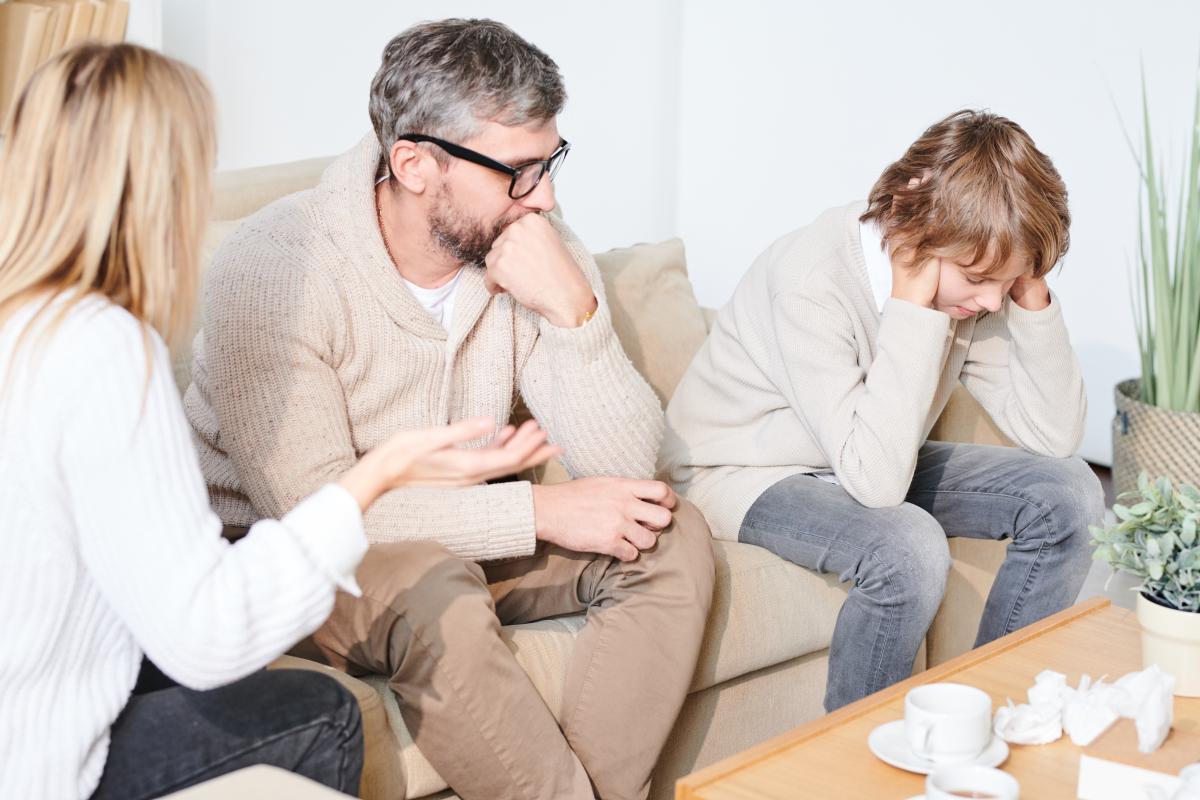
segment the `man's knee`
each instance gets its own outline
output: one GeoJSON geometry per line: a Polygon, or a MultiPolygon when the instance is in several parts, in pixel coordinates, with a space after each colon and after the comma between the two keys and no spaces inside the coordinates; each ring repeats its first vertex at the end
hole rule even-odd
{"type": "Polygon", "coordinates": [[[879,537],[865,554],[855,581],[857,587],[882,602],[909,605],[915,604],[935,610],[941,601],[952,561],[945,532],[930,514],[910,503],[890,508],[878,509],[870,516],[878,518],[879,537]]]}
{"type": "Polygon", "coordinates": [[[479,633],[498,628],[494,607],[482,569],[475,562],[460,558],[439,543],[430,540],[372,545],[356,573],[363,597],[355,599],[341,598],[338,605],[343,617],[353,620],[350,631],[343,620],[332,618],[315,639],[336,635],[343,639],[353,636],[380,658],[395,660],[398,649],[406,648],[411,637],[433,636],[440,639],[440,631],[450,628],[463,630],[472,629],[479,633]]]}
{"type": "Polygon", "coordinates": [[[469,591],[486,592],[486,580],[481,569],[475,562],[461,558],[436,541],[409,541],[371,545],[356,573],[356,577],[365,597],[393,608],[403,597],[431,597],[445,595],[449,597],[469,591]]]}
{"type": "Polygon", "coordinates": [[[680,498],[678,507],[674,510],[672,523],[660,534],[656,548],[645,552],[639,557],[647,560],[657,583],[665,589],[685,594],[688,602],[706,611],[711,603],[715,574],[715,564],[711,531],[703,515],[692,503],[680,498]]]}

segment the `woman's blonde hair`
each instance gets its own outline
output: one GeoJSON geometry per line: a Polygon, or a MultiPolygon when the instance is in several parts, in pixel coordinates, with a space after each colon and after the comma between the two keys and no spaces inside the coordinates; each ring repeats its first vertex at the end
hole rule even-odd
{"type": "Polygon", "coordinates": [[[68,294],[41,332],[48,336],[74,306],[91,296],[102,295],[157,331],[171,345],[188,334],[197,291],[199,250],[211,202],[211,174],[216,151],[211,94],[198,72],[180,62],[136,46],[87,44],[64,51],[36,70],[6,120],[0,145],[0,327],[27,303],[38,301],[37,319],[60,295],[68,294]]]}

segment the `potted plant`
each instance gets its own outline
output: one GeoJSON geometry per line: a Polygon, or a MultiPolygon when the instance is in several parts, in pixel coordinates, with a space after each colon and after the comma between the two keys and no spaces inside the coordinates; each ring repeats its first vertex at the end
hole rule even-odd
{"type": "Polygon", "coordinates": [[[1140,160],[1139,244],[1133,296],[1142,376],[1118,383],[1115,393],[1117,411],[1113,425],[1113,459],[1114,489],[1119,493],[1132,490],[1139,472],[1171,476],[1176,482],[1200,485],[1200,85],[1197,93],[1190,143],[1179,187],[1179,203],[1173,220],[1168,219],[1166,169],[1155,161],[1146,93],[1143,79],[1143,122],[1144,160],[1140,160]]]}
{"type": "Polygon", "coordinates": [[[1095,559],[1107,562],[1114,570],[1132,574],[1142,579],[1137,600],[1137,616],[1142,629],[1143,664],[1155,664],[1176,678],[1175,694],[1200,697],[1200,491],[1190,485],[1175,486],[1170,479],[1164,477],[1152,482],[1144,472],[1137,477],[1137,491],[1122,495],[1112,508],[1117,523],[1104,527],[1091,526],[1095,559]]]}

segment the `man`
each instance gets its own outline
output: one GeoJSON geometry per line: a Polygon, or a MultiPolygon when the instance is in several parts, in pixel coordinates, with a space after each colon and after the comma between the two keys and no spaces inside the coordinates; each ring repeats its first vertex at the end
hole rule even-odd
{"type": "Polygon", "coordinates": [[[306,493],[348,469],[362,453],[393,431],[485,415],[504,425],[519,393],[556,445],[573,480],[549,487],[518,481],[453,490],[397,490],[381,498],[364,520],[371,546],[357,574],[363,599],[343,595],[313,641],[333,666],[388,675],[413,739],[454,790],[463,798],[641,797],[687,691],[698,654],[713,583],[712,540],[702,517],[652,476],[662,429],[662,410],[615,338],[595,263],[567,228],[546,214],[555,207],[552,178],[569,149],[555,125],[566,96],[555,62],[504,26],[487,20],[450,20],[413,27],[389,42],[371,89],[370,112],[375,132],[329,168],[317,188],[282,199],[248,219],[217,251],[206,290],[204,327],[187,401],[214,507],[231,527],[284,512],[306,493]],[[589,614],[573,652],[557,722],[500,638],[499,627],[584,610],[589,614]]]}
{"type": "Polygon", "coordinates": [[[704,511],[716,536],[763,546],[793,562],[853,582],[832,636],[825,706],[829,712],[906,677],[942,599],[950,564],[946,535],[1012,540],[985,607],[976,643],[984,643],[1072,604],[1090,565],[1087,525],[1101,519],[1103,498],[1097,479],[1074,453],[1082,436],[1086,395],[1059,305],[1044,278],[1067,249],[1069,222],[1065,186],[1052,164],[1018,125],[990,113],[963,111],[934,124],[879,178],[866,202],[833,209],[769,247],[744,277],[671,399],[662,460],[677,488],[704,511]],[[927,442],[926,438],[960,380],[1019,449],[927,442]]]}

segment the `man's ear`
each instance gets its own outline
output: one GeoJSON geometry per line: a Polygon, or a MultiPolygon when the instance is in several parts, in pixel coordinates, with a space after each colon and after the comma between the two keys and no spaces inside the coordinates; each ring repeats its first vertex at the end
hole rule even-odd
{"type": "Polygon", "coordinates": [[[392,177],[409,191],[418,194],[423,193],[427,187],[429,170],[436,169],[436,163],[432,156],[421,151],[413,141],[399,140],[393,144],[389,153],[389,165],[392,177]]]}

